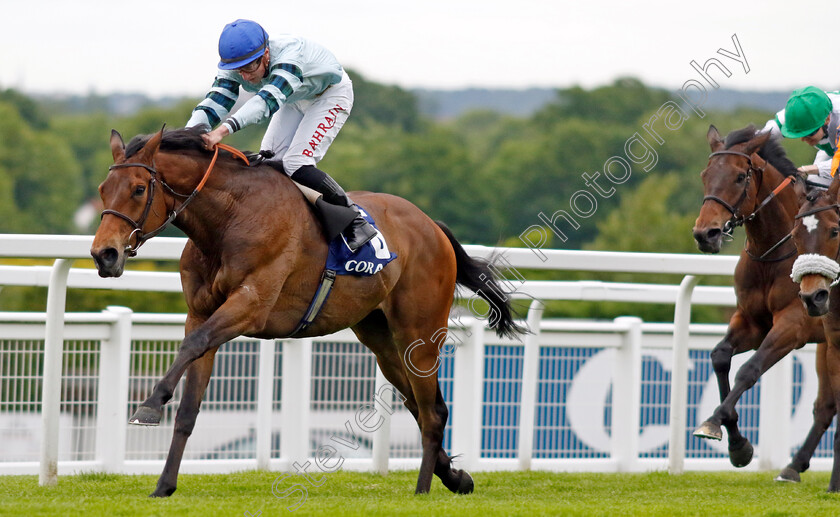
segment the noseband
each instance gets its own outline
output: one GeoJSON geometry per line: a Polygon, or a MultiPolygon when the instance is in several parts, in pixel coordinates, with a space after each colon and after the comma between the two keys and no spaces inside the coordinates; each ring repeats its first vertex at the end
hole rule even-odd
{"type": "Polygon", "coordinates": [[[154,166],[154,160],[152,166],[138,162],[133,162],[110,165],[109,171],[122,168],[140,167],[148,171],[151,176],[148,188],[149,192],[144,210],[138,221],[123,213],[112,209],[106,209],[101,212],[100,219],[107,215],[114,215],[124,220],[134,228],[129,237],[126,251],[129,257],[136,257],[137,251],[144,242],[158,235],[184,211],[202,189],[215,165],[220,149],[228,151],[248,164],[248,160],[243,153],[233,147],[222,144],[216,144],[213,157],[204,175],[196,188],[189,195],[178,193],[163,180],[154,166]],[[172,196],[183,200],[179,207],[172,210],[166,220],[155,229],[146,233],[142,231],[152,207],[157,182],[172,196]],[[132,246],[131,241],[136,234],[136,244],[132,246]]]}

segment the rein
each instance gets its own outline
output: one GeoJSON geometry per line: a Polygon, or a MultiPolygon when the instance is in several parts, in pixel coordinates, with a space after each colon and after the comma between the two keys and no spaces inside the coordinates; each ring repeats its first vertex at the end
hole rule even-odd
{"type": "Polygon", "coordinates": [[[840,210],[840,204],[836,203],[834,204],[828,205],[821,207],[815,208],[805,212],[796,215],[794,219],[799,219],[827,210],[832,209],[836,209],[840,210]]]}
{"type": "Polygon", "coordinates": [[[129,223],[134,229],[129,237],[129,243],[126,248],[129,257],[136,257],[137,251],[144,242],[158,235],[181,214],[203,188],[215,166],[220,150],[228,151],[236,157],[249,164],[247,157],[240,151],[228,145],[217,143],[214,147],[214,154],[208,167],[201,180],[191,194],[181,194],[172,189],[163,179],[159,177],[159,173],[154,166],[154,160],[151,166],[137,162],[124,163],[111,165],[108,171],[121,168],[138,167],[146,169],[151,176],[148,188],[149,192],[144,210],[139,220],[136,221],[128,215],[112,209],[106,209],[101,212],[100,219],[107,215],[114,215],[129,223]],[[184,199],[178,208],[172,210],[166,220],[155,229],[149,232],[143,233],[143,229],[151,209],[155,191],[155,187],[158,182],[173,197],[184,199]],[[132,247],[131,240],[136,234],[136,244],[132,247]]]}

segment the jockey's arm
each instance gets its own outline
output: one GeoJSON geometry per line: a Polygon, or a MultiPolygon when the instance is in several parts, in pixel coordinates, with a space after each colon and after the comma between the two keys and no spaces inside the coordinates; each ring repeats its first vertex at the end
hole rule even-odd
{"type": "Polygon", "coordinates": [[[225,137],[229,134],[228,128],[224,123],[215,129],[207,133],[201,135],[206,145],[207,149],[211,149],[225,137]]]}
{"type": "Polygon", "coordinates": [[[828,178],[832,178],[832,156],[823,150],[819,150],[816,155],[813,164],[809,166],[803,166],[811,169],[813,174],[818,174],[822,177],[828,178]]]}

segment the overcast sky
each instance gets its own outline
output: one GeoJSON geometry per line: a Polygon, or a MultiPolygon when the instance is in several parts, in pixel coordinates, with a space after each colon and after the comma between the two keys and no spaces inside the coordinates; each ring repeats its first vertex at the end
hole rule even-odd
{"type": "Polygon", "coordinates": [[[329,0],[141,1],[137,2],[40,0],[33,2],[3,2],[0,29],[0,88],[14,87],[28,93],[62,92],[83,93],[137,92],[152,96],[175,95],[203,96],[215,76],[218,35],[225,24],[237,18],[250,18],[262,24],[270,34],[291,33],[311,38],[332,50],[343,64],[376,81],[406,87],[453,89],[468,87],[503,88],[593,86],[606,84],[620,76],[636,76],[649,85],[677,88],[699,75],[689,64],[693,60],[701,64],[716,56],[732,75],[728,77],[715,68],[710,73],[721,87],[748,90],[789,90],[809,83],[831,90],[840,88],[840,66],[835,65],[837,36],[832,33],[840,12],[839,2],[806,0],[736,1],[707,0],[700,2],[603,0],[599,1],[517,0],[329,0]],[[749,72],[739,63],[716,52],[721,49],[736,53],[732,36],[737,34],[749,72]]]}

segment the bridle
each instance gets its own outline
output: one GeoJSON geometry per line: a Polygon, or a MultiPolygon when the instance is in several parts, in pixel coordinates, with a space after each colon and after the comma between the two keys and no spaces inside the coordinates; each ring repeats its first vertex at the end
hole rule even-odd
{"type": "MultiPolygon", "coordinates": [[[[833,260],[824,255],[814,253],[801,255],[797,258],[792,267],[791,278],[798,283],[805,274],[819,274],[832,280],[829,287],[832,288],[840,283],[840,263],[840,246],[833,260]]],[[[795,218],[800,219],[824,211],[834,209],[840,214],[840,204],[835,203],[828,205],[811,209],[796,215],[795,218]]],[[[788,237],[792,236],[792,231],[788,237]]]]}
{"type": "Polygon", "coordinates": [[[200,182],[191,194],[183,194],[179,193],[166,183],[155,168],[153,159],[151,165],[138,162],[130,162],[110,165],[109,171],[123,168],[140,167],[149,172],[150,177],[147,200],[143,212],[138,221],[123,213],[112,209],[105,209],[101,212],[100,219],[107,215],[113,215],[122,219],[133,227],[125,251],[129,257],[134,257],[143,243],[159,234],[180,215],[195,198],[205,185],[215,165],[220,150],[226,150],[249,165],[247,157],[240,151],[230,146],[218,143],[214,147],[214,155],[200,182]],[[144,233],[143,228],[151,210],[156,189],[158,182],[173,198],[179,198],[183,200],[180,205],[172,210],[166,220],[154,230],[144,233]],[[131,244],[132,238],[136,238],[135,245],[131,244]]]}
{"type": "MultiPolygon", "coordinates": [[[[800,219],[824,211],[833,209],[837,211],[840,216],[840,202],[812,209],[802,213],[796,215],[794,219],[800,219]]],[[[840,259],[840,247],[839,247],[834,259],[837,263],[840,259]]]]}
{"type": "MultiPolygon", "coordinates": [[[[744,189],[735,204],[731,205],[724,200],[716,196],[708,195],[703,198],[703,202],[710,200],[717,202],[729,211],[731,215],[730,219],[723,224],[722,232],[726,235],[731,236],[734,229],[754,219],[759,211],[763,208],[785,188],[796,181],[796,177],[792,175],[785,178],[750,214],[745,216],[739,214],[739,209],[747,197],[753,173],[759,173],[757,192],[760,188],[763,178],[764,166],[754,166],[750,155],[737,151],[729,150],[713,151],[708,158],[720,155],[734,155],[744,157],[749,165],[745,175],[744,189]]],[[[789,234],[760,256],[755,256],[746,251],[752,260],[763,261],[780,261],[791,257],[796,254],[796,250],[780,258],[772,259],[766,258],[788,240],[791,235],[789,234]]]]}
{"type": "Polygon", "coordinates": [[[708,195],[703,198],[703,202],[710,200],[715,201],[730,212],[731,217],[723,226],[723,233],[731,235],[735,228],[754,218],[757,211],[767,203],[764,203],[751,214],[747,216],[739,215],[739,209],[747,197],[753,172],[763,173],[764,168],[754,166],[751,159],[751,156],[741,152],[729,150],[713,151],[709,156],[710,159],[715,156],[724,155],[736,155],[746,158],[748,164],[748,168],[745,177],[744,189],[735,204],[731,205],[724,200],[716,196],[708,195]]]}

